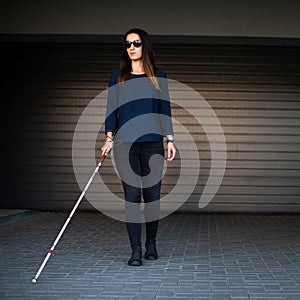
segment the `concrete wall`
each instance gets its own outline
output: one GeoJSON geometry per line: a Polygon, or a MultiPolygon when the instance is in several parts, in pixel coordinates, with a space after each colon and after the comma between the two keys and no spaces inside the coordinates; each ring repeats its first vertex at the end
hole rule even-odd
{"type": "Polygon", "coordinates": [[[143,27],[150,33],[156,35],[200,35],[233,36],[280,37],[300,37],[300,2],[295,0],[275,1],[267,0],[263,1],[257,0],[246,1],[230,0],[215,0],[205,1],[201,0],[170,1],[122,1],[118,0],[110,1],[58,1],[6,0],[1,2],[0,25],[0,33],[60,34],[121,34],[131,27],[143,27]]]}

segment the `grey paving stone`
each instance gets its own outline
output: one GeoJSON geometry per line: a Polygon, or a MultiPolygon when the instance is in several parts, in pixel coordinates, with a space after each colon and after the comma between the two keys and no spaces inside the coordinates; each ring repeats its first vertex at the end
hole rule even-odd
{"type": "Polygon", "coordinates": [[[289,300],[300,299],[300,272],[299,267],[300,253],[300,215],[250,215],[228,214],[208,214],[194,215],[174,214],[160,221],[158,244],[160,258],[156,261],[144,261],[144,266],[137,268],[128,267],[127,262],[130,251],[125,225],[100,214],[92,212],[77,212],[42,273],[36,285],[32,284],[31,280],[68,215],[67,213],[55,212],[51,213],[41,213],[29,218],[0,227],[0,299],[7,299],[116,299],[228,299],[256,299],[289,300]]]}
{"type": "Polygon", "coordinates": [[[194,291],[197,292],[206,292],[211,291],[212,287],[211,289],[211,283],[207,282],[202,282],[200,283],[195,283],[194,286],[194,291]]]}
{"type": "Polygon", "coordinates": [[[249,294],[248,289],[244,288],[242,289],[236,289],[230,290],[230,296],[234,298],[241,297],[239,298],[243,298],[246,297],[247,299],[249,294]]]}
{"type": "Polygon", "coordinates": [[[211,299],[214,300],[230,300],[230,294],[228,293],[212,293],[211,295],[211,299]]]}
{"type": "Polygon", "coordinates": [[[175,290],[173,289],[161,289],[157,292],[156,296],[159,297],[167,297],[174,298],[175,296],[175,290]]]}
{"type": "Polygon", "coordinates": [[[288,300],[299,300],[300,298],[300,292],[298,293],[293,293],[289,295],[288,296],[288,300]]]}

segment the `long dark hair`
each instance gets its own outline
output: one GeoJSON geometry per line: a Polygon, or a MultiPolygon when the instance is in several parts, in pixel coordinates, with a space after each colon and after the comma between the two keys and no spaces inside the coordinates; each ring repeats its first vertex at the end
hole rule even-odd
{"type": "Polygon", "coordinates": [[[142,42],[142,61],[144,70],[149,79],[155,87],[155,88],[160,90],[156,76],[157,67],[156,66],[154,56],[154,52],[152,46],[152,42],[149,35],[145,30],[138,28],[132,28],[125,33],[123,39],[124,47],[121,55],[120,68],[120,73],[119,82],[123,82],[129,79],[131,74],[132,69],[131,60],[128,55],[127,50],[125,46],[126,39],[129,34],[133,33],[138,34],[142,42]]]}

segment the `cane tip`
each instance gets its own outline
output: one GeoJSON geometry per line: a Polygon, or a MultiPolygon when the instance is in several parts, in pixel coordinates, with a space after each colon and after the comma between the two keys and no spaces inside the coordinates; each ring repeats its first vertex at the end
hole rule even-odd
{"type": "Polygon", "coordinates": [[[32,283],[34,283],[34,285],[37,281],[34,277],[32,280],[32,283]]]}

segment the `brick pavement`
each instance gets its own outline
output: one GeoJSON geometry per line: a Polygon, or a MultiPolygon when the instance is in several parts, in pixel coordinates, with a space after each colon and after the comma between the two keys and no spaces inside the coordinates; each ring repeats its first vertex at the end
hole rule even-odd
{"type": "Polygon", "coordinates": [[[30,283],[69,213],[54,212],[34,214],[29,218],[0,227],[1,254],[0,267],[0,299],[144,299],[210,299],[214,300],[231,299],[279,299],[296,300],[300,299],[300,215],[254,215],[232,214],[175,214],[167,217],[160,222],[158,245],[160,257],[157,261],[144,261],[143,267],[129,267],[126,263],[130,253],[125,227],[123,223],[109,218],[97,212],[77,212],[73,218],[42,273],[36,285],[30,283]]]}

